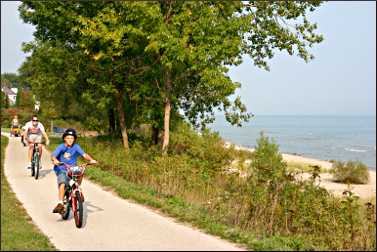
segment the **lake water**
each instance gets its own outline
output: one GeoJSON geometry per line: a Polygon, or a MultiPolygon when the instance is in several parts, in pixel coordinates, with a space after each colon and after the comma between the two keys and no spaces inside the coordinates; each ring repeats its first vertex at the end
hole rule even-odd
{"type": "Polygon", "coordinates": [[[214,130],[218,131],[223,138],[233,143],[247,147],[255,147],[261,131],[267,136],[273,138],[278,145],[281,152],[286,153],[291,153],[324,160],[340,160],[344,161],[353,160],[359,160],[366,164],[369,168],[375,170],[376,164],[376,117],[372,116],[266,116],[260,116],[256,115],[247,123],[240,127],[232,126],[226,122],[224,116],[217,116],[215,122],[208,127],[214,130]]]}

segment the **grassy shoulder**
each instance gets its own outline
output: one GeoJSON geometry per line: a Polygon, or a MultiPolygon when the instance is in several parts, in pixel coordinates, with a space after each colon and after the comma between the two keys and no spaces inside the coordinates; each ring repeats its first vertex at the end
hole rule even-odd
{"type": "Polygon", "coordinates": [[[50,242],[46,236],[42,234],[40,230],[32,223],[31,219],[27,214],[21,203],[17,200],[6,179],[3,171],[5,147],[7,146],[8,141],[8,137],[1,136],[1,213],[1,251],[12,251],[16,250],[21,251],[31,250],[46,251],[54,251],[56,249],[50,242]]]}

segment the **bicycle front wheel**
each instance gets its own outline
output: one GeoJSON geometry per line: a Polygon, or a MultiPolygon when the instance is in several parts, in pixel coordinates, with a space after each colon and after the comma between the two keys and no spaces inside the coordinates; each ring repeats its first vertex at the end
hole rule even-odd
{"type": "Polygon", "coordinates": [[[35,150],[34,148],[32,154],[31,169],[31,176],[33,177],[35,173],[35,150]]]}
{"type": "Polygon", "coordinates": [[[66,212],[65,210],[65,212],[62,216],[63,220],[67,220],[68,219],[70,214],[71,204],[69,200],[69,196],[70,192],[68,191],[67,190],[64,196],[64,200],[63,200],[66,212]]]}
{"type": "Polygon", "coordinates": [[[35,179],[37,180],[39,175],[40,165],[40,161],[38,155],[39,154],[34,155],[36,156],[35,159],[35,172],[34,176],[35,174],[35,179]]]}
{"type": "Polygon", "coordinates": [[[31,163],[31,176],[34,177],[35,171],[35,164],[34,159],[31,163]]]}
{"type": "Polygon", "coordinates": [[[81,228],[83,223],[83,204],[80,193],[78,190],[75,193],[75,206],[76,206],[74,210],[74,216],[76,227],[81,228]]]}

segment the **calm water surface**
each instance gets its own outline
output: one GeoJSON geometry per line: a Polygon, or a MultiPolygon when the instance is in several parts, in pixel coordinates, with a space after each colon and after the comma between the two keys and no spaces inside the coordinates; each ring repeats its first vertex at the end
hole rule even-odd
{"type": "Polygon", "coordinates": [[[273,138],[279,146],[281,152],[286,153],[294,153],[309,157],[325,160],[360,160],[374,170],[376,166],[376,117],[370,116],[260,116],[256,115],[247,123],[242,127],[235,127],[226,122],[223,116],[217,116],[215,122],[208,126],[213,130],[218,131],[223,138],[236,144],[248,147],[255,147],[261,131],[267,136],[273,138]]]}

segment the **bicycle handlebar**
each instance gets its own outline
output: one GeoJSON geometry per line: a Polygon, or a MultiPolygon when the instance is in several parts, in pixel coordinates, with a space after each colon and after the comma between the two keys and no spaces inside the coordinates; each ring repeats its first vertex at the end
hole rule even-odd
{"type": "Polygon", "coordinates": [[[59,162],[59,165],[64,165],[69,172],[71,172],[71,175],[72,177],[77,176],[82,176],[84,173],[86,169],[86,166],[95,164],[93,163],[86,163],[79,165],[69,165],[63,162],[59,162]],[[78,167],[79,167],[79,172],[73,168],[78,167]]]}
{"type": "Polygon", "coordinates": [[[94,165],[98,163],[99,162],[95,163],[86,163],[79,165],[69,165],[63,162],[59,162],[58,166],[59,164],[59,166],[63,165],[67,167],[67,168],[75,166],[85,167],[89,165],[94,165]]]}

